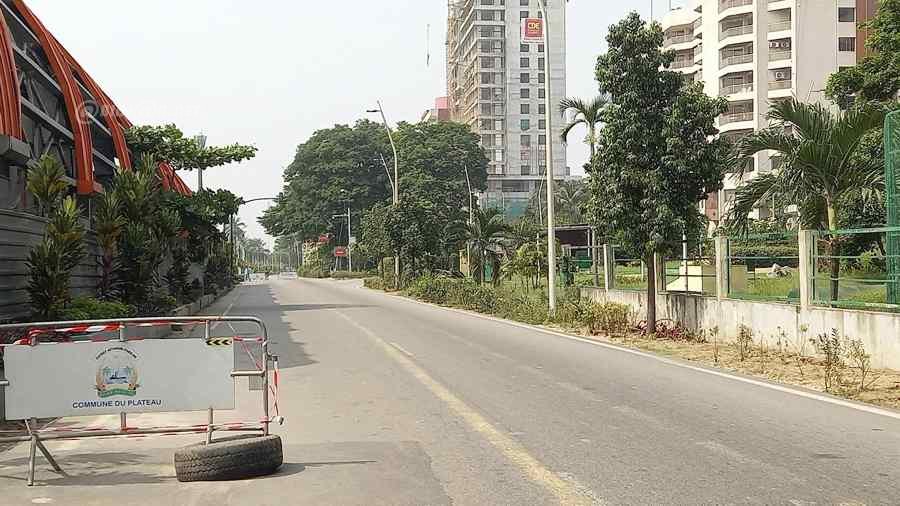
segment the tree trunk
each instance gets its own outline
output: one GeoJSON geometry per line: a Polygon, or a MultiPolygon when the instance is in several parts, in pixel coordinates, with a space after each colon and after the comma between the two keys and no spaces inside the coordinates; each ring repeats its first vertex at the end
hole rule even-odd
{"type": "Polygon", "coordinates": [[[656,266],[654,262],[654,255],[650,254],[646,258],[645,262],[647,271],[647,330],[648,334],[656,333],[656,266]]]}
{"type": "Polygon", "coordinates": [[[828,224],[829,230],[832,234],[829,239],[827,251],[830,258],[830,278],[829,301],[837,301],[839,296],[840,259],[836,258],[841,254],[837,237],[833,233],[837,228],[836,211],[830,199],[827,199],[827,206],[828,224]]]}

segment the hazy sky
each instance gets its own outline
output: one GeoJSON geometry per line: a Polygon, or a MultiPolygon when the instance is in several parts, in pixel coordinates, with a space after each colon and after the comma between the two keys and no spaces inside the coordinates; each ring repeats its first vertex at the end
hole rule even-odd
{"type": "MultiPolygon", "coordinates": [[[[318,129],[356,121],[381,98],[390,121],[416,121],[438,96],[445,95],[444,46],[447,0],[256,0],[158,0],[142,2],[115,0],[28,0],[28,4],[135,124],[176,124],[188,134],[205,131],[211,144],[250,143],[260,148],[257,157],[249,162],[206,171],[204,181],[208,188],[225,188],[247,199],[277,195],[282,186],[282,170],[292,159],[296,146],[318,129]],[[426,25],[431,24],[431,42],[426,44],[426,25]],[[426,48],[431,50],[431,65],[426,67],[426,48]]],[[[568,10],[568,96],[590,97],[597,92],[592,70],[597,56],[604,50],[607,27],[631,9],[649,15],[650,0],[570,0],[568,10]]],[[[251,236],[264,237],[256,219],[270,203],[263,202],[243,206],[241,214],[251,236]]],[[[569,166],[579,173],[587,155],[578,131],[568,150],[569,166]]],[[[197,182],[196,172],[180,173],[193,189],[197,182]]],[[[668,0],[657,0],[656,13],[661,13],[668,0]]]]}

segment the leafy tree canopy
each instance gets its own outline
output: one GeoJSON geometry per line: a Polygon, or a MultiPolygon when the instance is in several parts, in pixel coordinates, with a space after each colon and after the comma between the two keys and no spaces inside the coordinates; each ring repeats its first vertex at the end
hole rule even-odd
{"type": "Polygon", "coordinates": [[[900,89],[900,0],[881,0],[875,15],[865,26],[871,31],[865,45],[871,52],[855,66],[846,68],[834,74],[829,78],[826,89],[826,95],[841,107],[847,109],[853,102],[855,97],[867,101],[884,101],[894,99],[900,89]]]}
{"type": "Polygon", "coordinates": [[[136,156],[151,155],[156,162],[168,162],[175,170],[183,170],[206,169],[251,159],[256,155],[257,148],[253,146],[234,144],[226,146],[209,146],[201,148],[194,139],[185,137],[182,131],[173,124],[162,126],[137,126],[126,130],[126,142],[136,156]]]}
{"type": "Polygon", "coordinates": [[[629,249],[647,256],[655,252],[662,252],[681,239],[684,232],[693,237],[702,234],[705,222],[696,205],[707,193],[720,189],[728,148],[724,140],[709,140],[718,133],[713,120],[726,109],[725,100],[707,97],[699,85],[684,85],[681,74],[661,69],[671,63],[675,53],[661,50],[663,35],[659,24],[646,24],[637,13],[631,13],[621,22],[611,27],[607,39],[610,50],[598,58],[596,73],[600,88],[611,93],[611,104],[604,113],[606,126],[598,136],[599,151],[589,171],[590,198],[587,206],[594,223],[611,238],[629,249]]]}

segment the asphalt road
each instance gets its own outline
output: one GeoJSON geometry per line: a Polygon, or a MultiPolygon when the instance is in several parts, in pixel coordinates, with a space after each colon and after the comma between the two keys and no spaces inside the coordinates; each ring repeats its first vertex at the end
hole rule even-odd
{"type": "MultiPolygon", "coordinates": [[[[12,504],[485,504],[511,504],[900,504],[900,419],[709,372],[617,348],[589,343],[366,290],[354,281],[275,280],[242,286],[215,308],[233,315],[258,315],[267,322],[281,366],[280,410],[287,423],[278,429],[285,441],[285,468],[268,479],[214,484],[178,484],[170,467],[171,449],[187,442],[183,437],[67,442],[64,448],[51,447],[71,475],[63,478],[39,469],[38,486],[27,490],[22,483],[22,446],[0,456],[0,496],[12,504]]],[[[216,329],[223,336],[233,329],[216,329]]]]}

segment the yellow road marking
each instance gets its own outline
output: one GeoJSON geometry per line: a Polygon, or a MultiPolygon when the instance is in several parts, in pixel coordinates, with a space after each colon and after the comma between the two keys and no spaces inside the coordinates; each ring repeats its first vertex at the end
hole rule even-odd
{"type": "Polygon", "coordinates": [[[375,342],[383,351],[414,377],[434,395],[443,402],[473,430],[481,435],[515,465],[532,481],[546,490],[556,498],[560,504],[571,505],[601,504],[602,502],[587,488],[578,483],[571,475],[566,475],[565,479],[548,469],[528,452],[524,446],[493,426],[489,421],[459,398],[443,385],[434,379],[429,374],[406,355],[373,332],[339,311],[334,311],[340,316],[375,342]]]}

